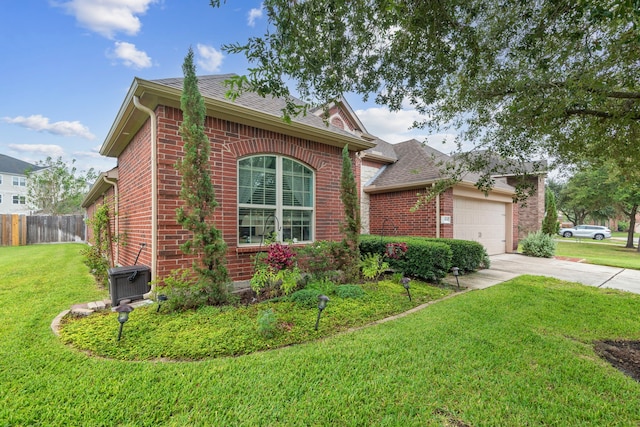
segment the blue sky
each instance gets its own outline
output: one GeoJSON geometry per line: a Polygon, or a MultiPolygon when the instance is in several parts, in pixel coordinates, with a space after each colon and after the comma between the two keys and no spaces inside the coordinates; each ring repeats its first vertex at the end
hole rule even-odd
{"type": "MultiPolygon", "coordinates": [[[[221,46],[226,43],[245,41],[250,36],[263,34],[268,22],[258,0],[229,0],[221,8],[212,8],[206,0],[1,0],[0,5],[0,138],[0,153],[31,162],[62,156],[67,162],[75,158],[77,169],[105,171],[116,165],[115,159],[103,158],[98,152],[134,77],[156,79],[182,76],[182,63],[190,46],[194,49],[198,74],[246,73],[249,65],[243,56],[222,54],[221,46]]],[[[428,135],[423,132],[407,130],[412,122],[420,117],[410,109],[391,114],[385,109],[370,103],[365,105],[358,97],[347,95],[347,99],[369,132],[393,143],[413,138],[430,141],[433,147],[448,153],[453,146],[440,143],[446,135],[428,135]]]]}

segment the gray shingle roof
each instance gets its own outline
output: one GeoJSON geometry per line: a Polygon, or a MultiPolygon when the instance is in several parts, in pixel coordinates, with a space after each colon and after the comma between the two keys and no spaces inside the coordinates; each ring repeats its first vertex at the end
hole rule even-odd
{"type": "MultiPolygon", "coordinates": [[[[277,117],[281,117],[286,104],[285,100],[281,98],[271,97],[264,97],[252,92],[244,92],[237,99],[233,101],[224,97],[229,88],[223,82],[236,74],[223,74],[221,75],[209,75],[197,76],[198,82],[198,87],[202,96],[206,98],[214,99],[238,105],[254,110],[273,115],[277,117]]],[[[323,129],[330,130],[345,136],[355,137],[350,133],[331,125],[327,125],[321,118],[311,113],[304,116],[293,117],[292,121],[323,129]]],[[[184,78],[171,78],[152,80],[155,83],[182,90],[184,78]]],[[[293,98],[298,104],[303,105],[303,101],[293,98]]]]}
{"type": "Polygon", "coordinates": [[[37,166],[32,164],[0,153],[0,173],[4,173],[18,175],[26,175],[26,171],[33,171],[43,169],[43,167],[37,166]]]}
{"type": "MultiPolygon", "coordinates": [[[[419,185],[444,178],[443,174],[439,171],[444,167],[439,165],[442,162],[446,163],[455,161],[453,158],[437,150],[414,139],[392,145],[398,160],[395,163],[389,164],[386,168],[370,185],[379,188],[419,185]]],[[[463,182],[475,183],[479,179],[479,175],[471,173],[467,173],[463,178],[463,182]]],[[[504,183],[497,181],[494,188],[508,189],[512,189],[512,187],[504,183]]]]}
{"type": "Polygon", "coordinates": [[[426,181],[432,181],[442,177],[436,164],[438,160],[447,160],[448,156],[423,144],[413,138],[412,140],[392,145],[392,148],[397,159],[395,163],[389,165],[371,184],[377,187],[384,187],[415,183],[422,183],[426,181]],[[431,155],[435,156],[435,162],[431,155]]]}
{"type": "Polygon", "coordinates": [[[381,156],[393,160],[391,161],[396,161],[398,158],[394,148],[394,145],[377,138],[371,142],[376,144],[376,146],[372,148],[368,149],[364,151],[365,155],[381,156]]]}

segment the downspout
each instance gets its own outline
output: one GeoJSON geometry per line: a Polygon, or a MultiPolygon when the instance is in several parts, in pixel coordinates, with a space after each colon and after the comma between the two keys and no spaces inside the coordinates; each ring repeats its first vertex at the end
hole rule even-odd
{"type": "MultiPolygon", "coordinates": [[[[119,193],[117,181],[110,180],[105,176],[103,176],[103,181],[108,184],[114,187],[114,201],[115,213],[114,217],[115,225],[115,235],[119,237],[119,222],[117,218],[117,213],[119,209],[118,206],[118,201],[119,193]]],[[[119,262],[119,244],[116,243],[116,253],[115,257],[119,262]]]]}
{"type": "Polygon", "coordinates": [[[138,96],[133,96],[133,102],[135,107],[149,115],[151,124],[151,213],[151,226],[152,224],[151,239],[151,290],[143,296],[146,299],[151,298],[155,290],[155,282],[157,270],[157,249],[158,244],[157,239],[158,230],[157,215],[157,206],[158,202],[157,189],[157,118],[154,111],[147,107],[141,104],[138,96]]]}
{"type": "MultiPolygon", "coordinates": [[[[440,238],[441,236],[440,226],[441,222],[440,213],[440,193],[438,193],[437,195],[436,193],[435,204],[436,228],[436,238],[440,238]]],[[[435,185],[436,184],[432,184],[432,189],[435,185]]]]}

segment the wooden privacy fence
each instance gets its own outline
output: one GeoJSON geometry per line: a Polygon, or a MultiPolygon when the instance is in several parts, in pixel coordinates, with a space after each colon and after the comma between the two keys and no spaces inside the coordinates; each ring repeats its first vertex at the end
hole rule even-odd
{"type": "Polygon", "coordinates": [[[31,216],[12,214],[7,215],[0,215],[0,246],[15,246],[42,243],[77,242],[81,242],[85,241],[85,225],[83,215],[47,216],[31,216]]]}

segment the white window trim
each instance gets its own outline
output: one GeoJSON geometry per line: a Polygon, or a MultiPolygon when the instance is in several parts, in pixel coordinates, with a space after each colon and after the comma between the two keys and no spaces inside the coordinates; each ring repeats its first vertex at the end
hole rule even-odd
{"type": "MultiPolygon", "coordinates": [[[[316,187],[316,172],[310,167],[304,163],[294,158],[277,154],[268,153],[245,156],[238,159],[236,166],[236,170],[239,177],[240,161],[253,157],[276,157],[276,205],[263,205],[255,204],[237,203],[236,210],[237,215],[240,208],[255,209],[275,210],[277,234],[278,241],[283,241],[283,211],[287,210],[302,211],[311,211],[310,228],[311,239],[302,241],[294,241],[294,243],[314,243],[316,234],[316,187]],[[283,184],[284,183],[282,162],[285,158],[300,164],[312,173],[312,207],[298,206],[286,206],[282,204],[283,184]]],[[[240,241],[242,236],[238,235],[236,240],[240,246],[258,246],[265,242],[254,242],[248,243],[240,241]]],[[[239,189],[240,181],[238,178],[236,194],[239,194],[239,189]]],[[[237,227],[236,232],[238,233],[237,227]]]]}

